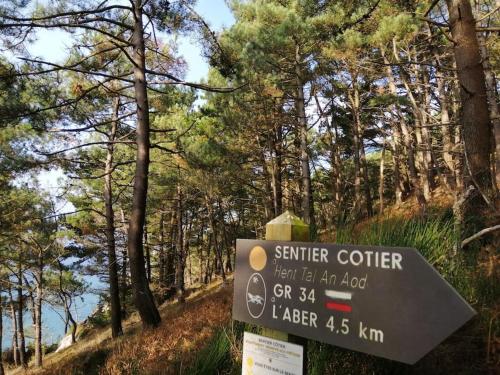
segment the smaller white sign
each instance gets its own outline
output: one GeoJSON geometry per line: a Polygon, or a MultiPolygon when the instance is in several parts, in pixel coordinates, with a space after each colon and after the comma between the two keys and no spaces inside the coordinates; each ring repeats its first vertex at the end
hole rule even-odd
{"type": "Polygon", "coordinates": [[[242,375],[302,375],[303,353],[303,347],[299,345],[277,340],[247,332],[244,332],[242,367],[242,375]]]}

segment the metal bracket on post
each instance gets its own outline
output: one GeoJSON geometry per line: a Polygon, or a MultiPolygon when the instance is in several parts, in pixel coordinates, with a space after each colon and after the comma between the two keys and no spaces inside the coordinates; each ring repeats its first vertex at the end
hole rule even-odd
{"type": "MultiPolygon", "coordinates": [[[[310,240],[310,227],[304,221],[289,211],[287,211],[266,224],[266,240],[287,241],[304,241],[306,242],[310,240]]],[[[307,375],[307,339],[280,331],[266,328],[261,328],[261,335],[283,341],[294,343],[303,346],[303,374],[307,375]]]]}

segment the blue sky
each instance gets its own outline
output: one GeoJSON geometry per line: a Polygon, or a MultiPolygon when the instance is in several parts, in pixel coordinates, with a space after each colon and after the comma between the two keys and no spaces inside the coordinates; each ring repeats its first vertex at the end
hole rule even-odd
{"type": "MultiPolygon", "coordinates": [[[[234,22],[234,19],[224,0],[199,0],[195,10],[208,22],[212,29],[218,31],[225,27],[231,26],[234,22]]],[[[184,37],[179,40],[179,51],[184,57],[188,63],[189,70],[186,79],[190,81],[199,81],[201,78],[206,77],[208,70],[208,65],[200,55],[201,48],[195,40],[194,38],[184,37]]]]}
{"type": "MultiPolygon", "coordinates": [[[[37,34],[37,41],[27,48],[33,56],[36,56],[48,61],[62,61],[66,55],[71,44],[71,40],[66,32],[58,30],[40,30],[37,34]]],[[[206,76],[208,71],[208,65],[201,54],[201,47],[197,41],[195,35],[190,36],[183,36],[178,38],[179,53],[184,57],[188,64],[188,70],[186,79],[190,81],[198,81],[206,76]]],[[[195,7],[196,12],[204,18],[214,31],[219,31],[224,27],[230,26],[234,23],[234,19],[229,9],[224,0],[198,0],[197,4],[195,7]]]]}

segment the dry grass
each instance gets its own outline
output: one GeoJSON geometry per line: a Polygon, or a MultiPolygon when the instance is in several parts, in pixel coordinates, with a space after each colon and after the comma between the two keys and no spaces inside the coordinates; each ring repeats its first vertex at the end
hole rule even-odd
{"type": "Polygon", "coordinates": [[[26,372],[19,369],[8,371],[8,375],[26,374],[47,375],[83,374],[87,375],[96,374],[179,374],[191,361],[196,352],[211,336],[218,327],[225,325],[230,321],[232,298],[232,281],[224,286],[219,279],[208,286],[191,294],[183,305],[171,301],[159,306],[163,321],[158,328],[150,330],[142,330],[138,316],[134,314],[124,324],[124,336],[112,341],[110,329],[94,330],[79,342],[59,353],[51,353],[45,357],[43,369],[29,368],[26,372]]]}
{"type": "Polygon", "coordinates": [[[162,324],[157,329],[144,331],[127,341],[122,341],[116,345],[100,372],[103,375],[126,374],[180,374],[187,364],[191,363],[196,352],[212,335],[215,329],[225,325],[229,322],[231,314],[232,288],[224,286],[217,293],[199,299],[173,309],[163,316],[162,324]]]}

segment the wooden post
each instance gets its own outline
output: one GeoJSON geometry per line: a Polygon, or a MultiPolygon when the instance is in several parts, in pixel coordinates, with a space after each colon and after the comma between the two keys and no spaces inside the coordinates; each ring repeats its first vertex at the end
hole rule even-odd
{"type": "MultiPolygon", "coordinates": [[[[310,236],[309,225],[289,211],[287,211],[266,224],[266,240],[289,241],[310,241],[310,236]]],[[[298,344],[303,346],[303,374],[306,375],[307,371],[307,339],[293,335],[284,332],[266,328],[262,328],[260,333],[264,336],[287,342],[298,344]]]]}

